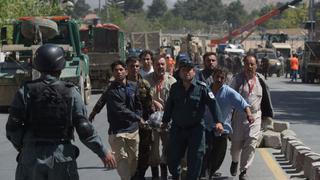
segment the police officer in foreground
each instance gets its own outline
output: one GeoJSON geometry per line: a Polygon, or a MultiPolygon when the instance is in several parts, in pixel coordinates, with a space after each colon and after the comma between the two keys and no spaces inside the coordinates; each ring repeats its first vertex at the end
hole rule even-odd
{"type": "Polygon", "coordinates": [[[84,144],[99,156],[105,166],[113,169],[116,165],[115,160],[112,152],[108,152],[94,128],[87,118],[86,109],[78,90],[73,84],[58,80],[61,73],[61,71],[65,66],[64,52],[62,48],[52,44],[45,44],[36,51],[33,67],[41,73],[41,78],[24,83],[17,92],[12,103],[9,113],[9,117],[6,126],[7,137],[19,153],[17,159],[18,165],[16,171],[16,180],[45,180],[49,179],[70,180],[75,180],[79,179],[77,168],[76,159],[79,154],[79,149],[70,142],[74,139],[73,132],[75,128],[82,143],[84,144]]]}
{"type": "Polygon", "coordinates": [[[169,134],[168,147],[168,153],[167,162],[169,170],[173,177],[173,179],[179,179],[180,173],[180,168],[179,166],[181,161],[187,150],[187,180],[195,180],[199,178],[203,156],[205,149],[205,124],[203,118],[206,104],[207,105],[216,123],[215,130],[219,133],[223,133],[223,127],[220,120],[220,109],[213,94],[206,85],[205,83],[198,81],[195,77],[196,73],[194,68],[194,64],[190,61],[186,61],[181,64],[179,73],[181,80],[172,85],[169,96],[166,103],[162,123],[165,128],[172,119],[172,122],[169,134]]]}
{"type": "Polygon", "coordinates": [[[173,76],[177,81],[180,80],[180,70],[181,64],[182,64],[187,61],[191,61],[191,60],[188,54],[186,53],[179,53],[176,57],[176,62],[177,62],[176,66],[176,70],[174,71],[173,76]]]}

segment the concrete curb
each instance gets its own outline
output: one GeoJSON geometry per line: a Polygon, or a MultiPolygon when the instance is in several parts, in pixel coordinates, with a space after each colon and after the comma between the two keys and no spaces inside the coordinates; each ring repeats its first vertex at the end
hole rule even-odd
{"type": "Polygon", "coordinates": [[[295,168],[297,172],[303,171],[305,177],[311,180],[320,180],[320,154],[312,152],[311,148],[304,145],[302,141],[298,139],[296,133],[290,129],[290,123],[288,122],[277,121],[270,118],[264,118],[261,125],[262,131],[262,141],[261,145],[264,147],[277,148],[281,148],[281,154],[284,154],[285,159],[295,168]]]}

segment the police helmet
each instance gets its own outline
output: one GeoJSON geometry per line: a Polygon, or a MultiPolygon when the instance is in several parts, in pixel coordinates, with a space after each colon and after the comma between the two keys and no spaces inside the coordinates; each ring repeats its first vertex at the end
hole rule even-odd
{"type": "Polygon", "coordinates": [[[185,67],[190,68],[194,68],[195,66],[195,64],[190,60],[185,61],[181,62],[179,66],[181,67],[179,68],[185,67]]]}
{"type": "Polygon", "coordinates": [[[191,61],[191,60],[188,54],[186,53],[179,53],[176,57],[176,62],[178,63],[182,63],[187,61],[191,61]]]}
{"type": "Polygon", "coordinates": [[[60,47],[54,44],[44,44],[38,48],[35,54],[35,58],[33,64],[33,68],[41,72],[51,72],[58,71],[64,69],[65,65],[64,50],[60,47]]]}

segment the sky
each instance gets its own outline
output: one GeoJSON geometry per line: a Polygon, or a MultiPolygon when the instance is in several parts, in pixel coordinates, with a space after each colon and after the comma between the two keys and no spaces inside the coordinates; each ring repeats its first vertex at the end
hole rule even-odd
{"type": "MultiPolygon", "coordinates": [[[[100,0],[86,0],[86,4],[87,2],[93,9],[98,7],[99,1],[100,0]]],[[[178,0],[167,0],[167,3],[169,8],[172,7],[173,7],[174,3],[178,0]]],[[[151,4],[152,2],[152,0],[144,0],[145,4],[144,2],[144,7],[145,7],[151,4]]],[[[105,2],[105,0],[101,0],[101,6],[103,6],[105,2]]]]}

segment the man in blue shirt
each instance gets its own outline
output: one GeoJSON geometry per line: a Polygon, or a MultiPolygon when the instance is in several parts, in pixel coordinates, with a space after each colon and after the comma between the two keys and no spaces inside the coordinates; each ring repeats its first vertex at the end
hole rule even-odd
{"type": "Polygon", "coordinates": [[[212,76],[214,82],[211,86],[211,89],[214,94],[221,109],[221,115],[224,128],[224,132],[221,134],[211,131],[215,128],[215,123],[212,119],[209,109],[206,110],[204,117],[208,133],[207,140],[208,144],[207,161],[208,162],[207,166],[209,170],[209,176],[221,176],[221,173],[215,173],[220,167],[224,159],[227,147],[227,135],[232,133],[231,121],[232,115],[232,110],[235,109],[240,110],[244,110],[247,115],[247,119],[251,124],[254,120],[251,114],[250,105],[246,102],[242,96],[229,86],[225,84],[227,76],[227,69],[220,67],[216,67],[215,71],[212,76]]]}
{"type": "Polygon", "coordinates": [[[170,93],[165,106],[163,118],[163,128],[172,120],[172,122],[169,134],[167,158],[167,162],[169,170],[173,177],[173,179],[179,179],[180,173],[180,169],[179,165],[187,149],[187,163],[188,167],[186,180],[195,180],[199,178],[203,157],[205,150],[205,124],[203,118],[205,107],[208,106],[213,118],[216,123],[215,129],[216,127],[217,132],[222,133],[223,129],[222,123],[220,121],[220,109],[213,94],[204,82],[198,81],[195,77],[196,73],[194,68],[194,64],[190,61],[187,61],[183,63],[182,62],[179,73],[181,80],[176,82],[171,88],[170,93]]]}

